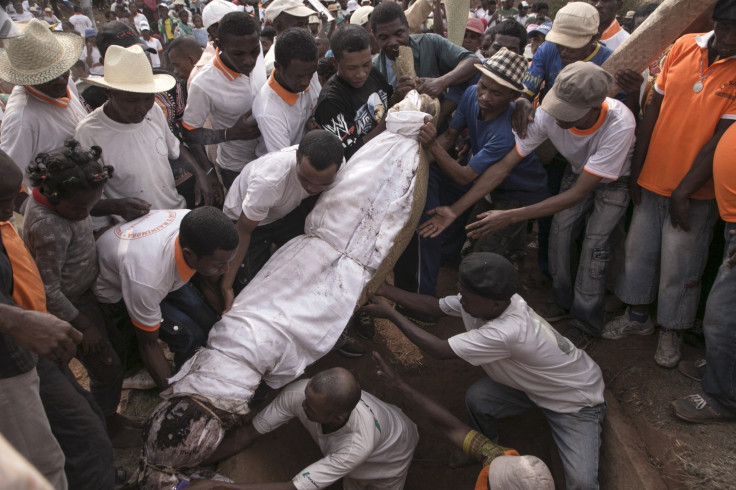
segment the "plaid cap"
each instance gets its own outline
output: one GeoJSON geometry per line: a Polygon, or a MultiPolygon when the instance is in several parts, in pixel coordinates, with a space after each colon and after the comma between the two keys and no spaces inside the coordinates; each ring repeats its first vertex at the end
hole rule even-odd
{"type": "Polygon", "coordinates": [[[522,92],[526,89],[522,82],[528,67],[528,63],[525,57],[519,54],[513,52],[503,47],[481,65],[475,65],[478,70],[483,74],[493,79],[502,85],[517,91],[522,92]]]}
{"type": "Polygon", "coordinates": [[[489,299],[502,301],[510,299],[521,288],[518,273],[509,260],[498,254],[487,252],[472,253],[463,259],[458,269],[458,278],[461,285],[469,291],[489,299]]]}

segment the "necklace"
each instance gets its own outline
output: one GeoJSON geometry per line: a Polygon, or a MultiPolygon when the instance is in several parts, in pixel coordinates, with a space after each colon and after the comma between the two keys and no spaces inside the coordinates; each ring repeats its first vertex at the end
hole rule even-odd
{"type": "MultiPolygon", "coordinates": [[[[693,90],[695,93],[699,93],[703,90],[704,86],[704,80],[711,74],[709,73],[704,76],[703,73],[703,60],[701,56],[700,65],[699,78],[700,80],[696,82],[693,86],[693,90]]],[[[720,58],[720,55],[717,55],[713,63],[717,62],[720,58]]]]}

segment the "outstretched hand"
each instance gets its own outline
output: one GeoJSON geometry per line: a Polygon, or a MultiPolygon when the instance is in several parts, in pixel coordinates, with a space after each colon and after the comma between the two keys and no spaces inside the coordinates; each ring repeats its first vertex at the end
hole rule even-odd
{"type": "Polygon", "coordinates": [[[476,239],[495,233],[505,228],[511,224],[511,218],[507,210],[494,210],[482,213],[478,215],[479,221],[476,221],[466,226],[467,233],[469,238],[476,239]]]}
{"type": "Polygon", "coordinates": [[[426,214],[432,218],[419,225],[418,229],[419,235],[423,238],[432,238],[436,237],[442,233],[457,217],[450,207],[446,206],[440,206],[426,212],[426,214]]]}
{"type": "Polygon", "coordinates": [[[396,372],[382,357],[378,352],[374,351],[371,354],[374,364],[376,368],[378,377],[384,381],[386,385],[394,389],[404,382],[404,381],[396,372]]]}

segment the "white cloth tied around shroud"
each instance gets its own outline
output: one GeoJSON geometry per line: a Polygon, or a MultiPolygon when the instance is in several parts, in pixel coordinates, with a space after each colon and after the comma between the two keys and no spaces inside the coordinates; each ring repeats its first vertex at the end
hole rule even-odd
{"type": "Polygon", "coordinates": [[[262,379],[273,388],[279,388],[299,377],[306,367],[331,351],[350,318],[362,291],[390,250],[399,232],[409,219],[419,158],[419,144],[416,139],[427,114],[416,110],[388,113],[387,130],[363,146],[338,172],[334,185],[322,194],[306,220],[305,235],[298,236],[279,249],[251,282],[237,297],[232,308],[212,327],[206,347],[198,351],[170,381],[171,385],[164,397],[188,395],[207,400],[215,407],[235,414],[246,414],[253,394],[262,379]]]}

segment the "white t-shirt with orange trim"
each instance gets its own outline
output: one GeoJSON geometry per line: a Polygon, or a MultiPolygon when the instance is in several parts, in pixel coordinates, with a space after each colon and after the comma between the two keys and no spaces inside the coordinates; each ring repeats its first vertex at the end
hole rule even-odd
{"type": "Polygon", "coordinates": [[[74,137],[76,126],[87,114],[79,99],[75,88],[67,90],[67,97],[55,99],[49,97],[32,87],[15,86],[11,93],[6,106],[0,134],[0,148],[10,156],[23,173],[25,185],[30,189],[30,181],[25,170],[38,153],[61,149],[67,139],[74,137]]]}
{"type": "MultiPolygon", "coordinates": [[[[188,99],[182,122],[184,127],[190,130],[203,127],[209,115],[212,125],[212,129],[219,130],[230,128],[245,114],[252,109],[255,96],[249,76],[235,72],[227,67],[216,53],[214,58],[200,71],[190,84],[188,99]]],[[[255,158],[255,150],[259,139],[248,140],[226,141],[217,145],[217,163],[220,167],[236,172],[241,171],[246,164],[255,158]]]]}
{"type": "Polygon", "coordinates": [[[347,423],[338,430],[324,435],[321,425],[308,419],[302,405],[306,397],[305,392],[309,379],[303,379],[286,386],[272,402],[253,419],[253,426],[261,435],[270,432],[294,418],[298,418],[320,448],[324,457],[300,471],[291,481],[298,490],[313,490],[325,488],[343,477],[361,481],[365,486],[359,485],[355,488],[399,488],[395,486],[383,486],[381,481],[392,479],[401,480],[408,471],[418,439],[417,427],[398,407],[384,402],[362,390],[361,399],[351,413],[347,423]],[[372,480],[374,485],[367,485],[372,480]]]}
{"type": "Polygon", "coordinates": [[[623,28],[615,18],[610,26],[602,33],[600,41],[608,48],[612,51],[614,51],[631,35],[623,28]]]}
{"type": "Polygon", "coordinates": [[[636,122],[630,110],[621,102],[607,97],[599,118],[593,126],[586,130],[572,129],[568,130],[560,128],[553,117],[541,108],[535,113],[534,120],[527,128],[527,136],[523,139],[516,135],[516,152],[523,157],[528,155],[547,139],[551,141],[557,150],[570,162],[573,172],[578,175],[584,171],[602,178],[604,182],[610,182],[629,174],[635,139],[636,122]]]}
{"type": "Polygon", "coordinates": [[[730,126],[730,127],[722,136],[715,151],[713,162],[713,175],[715,194],[718,207],[722,219],[730,223],[736,223],[736,165],[733,164],[736,162],[736,122],[730,126]]]}
{"type": "MultiPolygon", "coordinates": [[[[645,162],[638,180],[639,185],[654,193],[669,197],[689,170],[698,154],[713,136],[720,119],[736,119],[736,56],[720,60],[708,66],[708,43],[715,33],[711,32],[704,34],[688,34],[677,40],[667,56],[661,72],[656,81],[654,89],[664,96],[659,115],[652,134],[645,162]],[[696,93],[692,87],[701,80],[701,62],[702,66],[703,89],[696,93]]],[[[713,199],[715,196],[712,179],[689,197],[696,199],[713,199]]]]}
{"type": "Polygon", "coordinates": [[[271,223],[285,216],[298,207],[302,200],[310,196],[300,183],[296,173],[296,154],[297,146],[292,146],[263,156],[247,165],[233,183],[228,192],[223,208],[224,213],[232,220],[239,219],[241,212],[249,219],[263,225],[271,223]]]}
{"type": "MultiPolygon", "coordinates": [[[[142,199],[151,204],[151,209],[183,209],[186,205],[185,199],[178,193],[169,160],[178,158],[180,154],[180,143],[169,128],[161,108],[158,104],[154,104],[143,121],[137,124],[124,124],[112,120],[104,112],[104,105],[91,113],[77,125],[76,138],[85,148],[94,145],[102,147],[101,161],[114,167],[114,176],[106,184],[103,191],[103,198],[114,199],[133,197],[142,199]]],[[[101,221],[96,219],[96,227],[101,226],[101,221]]]]}
{"type": "Polygon", "coordinates": [[[261,156],[267,153],[279,150],[300,143],[306,131],[306,123],[314,112],[321,89],[317,73],[315,72],[307,89],[297,94],[288,91],[277,82],[272,74],[261,90],[253,105],[253,115],[256,119],[261,135],[261,139],[256,149],[256,156],[261,156]]]}
{"type": "Polygon", "coordinates": [[[104,233],[97,241],[97,247],[100,272],[93,289],[98,300],[102,303],[116,303],[123,299],[133,324],[144,331],[154,331],[159,328],[162,318],[160,303],[169,293],[183,287],[196,272],[186,264],[178,240],[181,221],[190,210],[160,210],[153,211],[138,219],[118,225],[104,233]]]}

